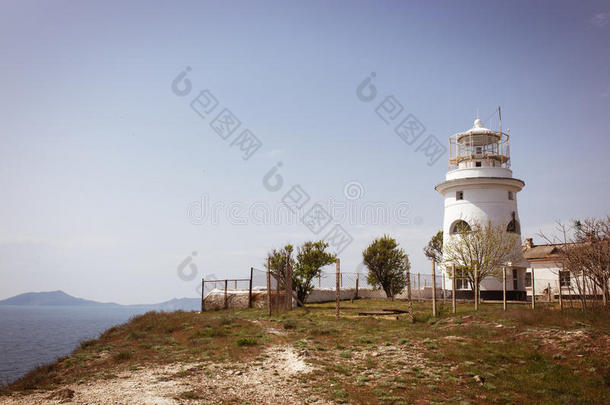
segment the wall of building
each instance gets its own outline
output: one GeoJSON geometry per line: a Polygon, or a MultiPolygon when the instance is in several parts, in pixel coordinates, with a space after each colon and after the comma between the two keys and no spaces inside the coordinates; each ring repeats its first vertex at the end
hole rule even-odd
{"type": "MultiPolygon", "coordinates": [[[[525,272],[531,274],[532,268],[534,272],[534,286],[536,297],[546,297],[549,284],[552,297],[558,296],[559,290],[559,273],[562,269],[560,263],[551,261],[531,261],[529,266],[525,272]]],[[[568,284],[561,287],[562,295],[567,296],[571,294],[579,296],[580,292],[579,286],[582,282],[581,277],[570,274],[570,280],[568,284]]],[[[601,295],[601,289],[595,290],[592,283],[587,279],[585,289],[586,296],[593,296],[596,294],[601,295]]],[[[526,287],[528,297],[532,296],[532,286],[526,287]]]]}

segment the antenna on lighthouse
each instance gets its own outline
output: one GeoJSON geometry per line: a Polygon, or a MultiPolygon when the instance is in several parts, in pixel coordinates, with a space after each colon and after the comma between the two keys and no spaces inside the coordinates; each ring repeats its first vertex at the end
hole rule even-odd
{"type": "Polygon", "coordinates": [[[502,121],[501,112],[501,108],[502,107],[498,106],[499,122],[500,129],[500,133],[502,133],[502,121]]]}

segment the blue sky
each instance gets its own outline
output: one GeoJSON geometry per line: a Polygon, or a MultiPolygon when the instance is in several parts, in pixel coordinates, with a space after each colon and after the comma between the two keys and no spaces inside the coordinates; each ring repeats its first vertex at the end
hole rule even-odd
{"type": "Polygon", "coordinates": [[[430,166],[422,152],[404,143],[374,112],[380,101],[391,94],[426,126],[426,132],[445,144],[449,135],[470,128],[477,113],[492,127],[498,123],[492,112],[501,104],[504,127],[511,129],[512,170],[527,183],[518,198],[523,238],[552,228],[555,220],[608,215],[610,138],[606,118],[610,110],[610,5],[606,2],[203,2],[12,2],[0,5],[0,191],[0,299],[23,292],[61,289],[76,296],[125,303],[154,302],[178,296],[196,296],[196,280],[184,281],[177,274],[177,266],[194,251],[198,275],[245,276],[251,266],[262,267],[267,250],[291,242],[298,244],[317,237],[299,221],[261,224],[249,217],[253,205],[279,211],[283,194],[298,183],[310,196],[310,202],[336,200],[357,208],[367,204],[406,208],[404,220],[376,224],[363,221],[341,221],[354,240],[341,254],[344,271],[355,271],[363,250],[373,238],[389,232],[411,256],[414,272],[430,271],[421,249],[442,224],[442,198],[433,190],[447,172],[447,156],[430,166]],[[205,88],[219,100],[219,108],[229,108],[263,145],[248,161],[209,127],[215,114],[202,120],[188,104],[205,88]],[[220,220],[197,223],[188,215],[202,198],[223,207],[220,220]],[[356,88],[373,71],[378,95],[376,101],[364,104],[356,95],[356,88]],[[262,177],[279,161],[285,189],[272,193],[263,186],[262,177]],[[182,98],[172,93],[171,82],[189,65],[192,93],[182,98]],[[347,200],[343,191],[349,182],[358,183],[359,200],[347,200]]]}

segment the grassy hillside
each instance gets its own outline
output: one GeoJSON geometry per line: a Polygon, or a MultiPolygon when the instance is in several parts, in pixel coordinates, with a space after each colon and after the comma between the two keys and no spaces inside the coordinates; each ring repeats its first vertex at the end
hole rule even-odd
{"type": "Polygon", "coordinates": [[[120,395],[129,379],[137,379],[139,386],[166,384],[158,395],[176,402],[229,403],[289,401],[316,403],[416,403],[422,402],[521,403],[528,401],[539,403],[608,403],[610,396],[610,317],[608,313],[589,314],[545,309],[513,308],[506,312],[496,305],[484,305],[477,314],[464,304],[457,315],[449,314],[449,307],[441,307],[441,316],[436,320],[429,318],[429,304],[415,304],[417,323],[411,324],[405,316],[380,318],[357,316],[359,310],[389,308],[406,309],[407,303],[376,300],[363,300],[343,304],[343,318],[338,322],[334,320],[334,304],[312,305],[309,315],[301,309],[270,318],[258,309],[236,311],[148,313],[107,331],[98,339],[85,342],[69,356],[35,370],[1,391],[7,401],[27,403],[35,398],[59,399],[66,393],[75,400],[85,402],[109,387],[114,387],[108,395],[120,395]],[[260,381],[262,388],[252,387],[251,381],[260,381]]]}

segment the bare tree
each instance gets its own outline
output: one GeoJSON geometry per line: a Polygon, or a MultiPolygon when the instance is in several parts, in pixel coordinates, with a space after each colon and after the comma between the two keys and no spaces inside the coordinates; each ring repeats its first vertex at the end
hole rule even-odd
{"type": "MultiPolygon", "coordinates": [[[[505,226],[495,226],[489,222],[484,225],[473,221],[469,228],[462,228],[448,239],[444,246],[443,253],[443,259],[449,269],[449,264],[454,264],[457,270],[461,271],[463,277],[468,279],[473,291],[479,291],[480,281],[489,276],[501,277],[502,266],[513,264],[521,259],[520,242],[518,234],[507,232],[505,226]],[[475,266],[478,274],[475,279],[475,266]]],[[[456,277],[453,273],[450,277],[456,277]]]]}
{"type": "Polygon", "coordinates": [[[586,309],[586,295],[591,292],[592,288],[587,288],[586,280],[590,280],[595,290],[598,288],[602,292],[603,306],[607,308],[610,292],[608,286],[610,278],[610,216],[601,219],[589,218],[582,220],[575,220],[569,226],[557,221],[557,229],[558,236],[548,236],[542,233],[538,234],[549,243],[558,245],[561,269],[569,271],[576,277],[576,284],[584,309],[586,309]]]}

